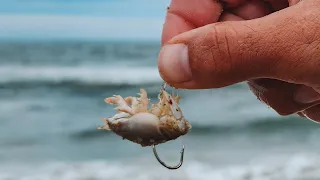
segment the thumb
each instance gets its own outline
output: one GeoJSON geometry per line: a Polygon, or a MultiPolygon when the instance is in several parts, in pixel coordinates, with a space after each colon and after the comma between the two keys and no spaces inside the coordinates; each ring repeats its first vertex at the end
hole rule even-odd
{"type": "Polygon", "coordinates": [[[311,78],[317,74],[320,75],[316,68],[311,66],[311,58],[315,56],[315,52],[303,45],[315,37],[315,32],[310,33],[310,39],[306,33],[307,25],[302,23],[304,18],[313,12],[309,8],[308,13],[304,13],[300,6],[296,5],[262,18],[247,21],[221,22],[212,24],[195,29],[179,35],[170,40],[167,45],[163,47],[160,53],[158,63],[159,71],[163,79],[169,84],[177,88],[198,89],[223,87],[251,79],[260,78],[271,78],[291,82],[308,84],[311,78]],[[308,60],[308,63],[304,63],[303,60],[308,60]],[[316,70],[311,72],[310,67],[316,70]]]}

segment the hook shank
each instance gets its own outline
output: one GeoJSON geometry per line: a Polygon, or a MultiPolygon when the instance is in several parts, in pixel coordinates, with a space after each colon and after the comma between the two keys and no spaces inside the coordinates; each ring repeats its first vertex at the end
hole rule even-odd
{"type": "Polygon", "coordinates": [[[182,146],[180,160],[179,164],[175,166],[169,166],[164,163],[159,157],[157,153],[155,145],[152,145],[153,152],[155,156],[159,163],[163,165],[165,167],[172,170],[177,169],[181,167],[183,163],[184,153],[184,148],[185,148],[183,144],[182,146]]]}

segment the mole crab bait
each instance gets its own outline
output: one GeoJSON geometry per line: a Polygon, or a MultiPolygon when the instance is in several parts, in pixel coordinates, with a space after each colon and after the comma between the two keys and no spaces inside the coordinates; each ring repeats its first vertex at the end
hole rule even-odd
{"type": "Polygon", "coordinates": [[[154,154],[158,161],[165,167],[169,169],[178,169],[183,164],[184,146],[182,146],[180,162],[177,166],[167,166],[164,162],[160,160],[155,148],[156,145],[175,139],[188,133],[191,126],[188,121],[184,118],[183,114],[178,104],[180,100],[180,97],[173,94],[170,95],[165,89],[163,85],[158,96],[159,102],[156,104],[152,104],[149,109],[149,100],[147,96],[147,92],[143,89],[140,89],[139,97],[129,97],[123,98],[118,95],[104,99],[106,103],[116,105],[115,110],[118,112],[112,117],[104,119],[105,125],[98,128],[105,130],[112,131],[123,138],[139,144],[143,147],[152,146],[154,154]]]}

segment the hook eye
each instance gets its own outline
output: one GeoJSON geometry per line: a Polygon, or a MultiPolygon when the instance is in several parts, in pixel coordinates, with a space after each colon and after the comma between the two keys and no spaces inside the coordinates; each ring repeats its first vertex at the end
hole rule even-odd
{"type": "Polygon", "coordinates": [[[152,145],[153,152],[155,156],[159,163],[168,169],[172,170],[177,169],[181,167],[183,163],[184,154],[184,150],[185,148],[183,144],[182,147],[180,154],[181,152],[180,159],[179,165],[178,163],[176,166],[169,166],[164,163],[159,157],[157,153],[155,145],[152,145]]]}

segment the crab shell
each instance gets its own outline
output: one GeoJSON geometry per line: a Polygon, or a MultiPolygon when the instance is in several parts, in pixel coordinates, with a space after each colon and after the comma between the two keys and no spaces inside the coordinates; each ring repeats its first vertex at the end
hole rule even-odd
{"type": "Polygon", "coordinates": [[[151,109],[148,109],[148,101],[146,92],[142,89],[140,91],[140,98],[128,97],[124,99],[120,96],[116,96],[105,99],[106,103],[118,105],[117,106],[118,113],[112,117],[104,119],[105,125],[98,129],[110,130],[123,138],[139,144],[144,147],[158,144],[173,140],[188,133],[188,132],[191,127],[188,121],[184,119],[183,115],[179,106],[178,105],[179,97],[175,97],[168,94],[165,90],[161,90],[159,96],[159,102],[152,105],[151,109]],[[128,105],[131,104],[131,107],[128,105]]]}

